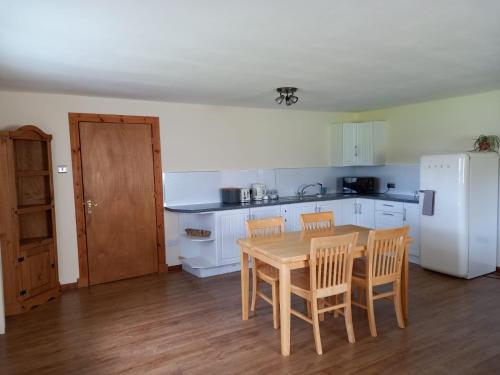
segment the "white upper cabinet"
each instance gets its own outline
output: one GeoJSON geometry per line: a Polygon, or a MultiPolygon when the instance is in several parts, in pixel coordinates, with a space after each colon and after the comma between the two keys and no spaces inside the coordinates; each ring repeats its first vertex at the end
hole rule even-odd
{"type": "Polygon", "coordinates": [[[330,135],[330,164],[334,166],[358,166],[381,165],[385,164],[385,149],[386,147],[385,122],[377,121],[373,122],[345,123],[332,125],[330,135]]]}

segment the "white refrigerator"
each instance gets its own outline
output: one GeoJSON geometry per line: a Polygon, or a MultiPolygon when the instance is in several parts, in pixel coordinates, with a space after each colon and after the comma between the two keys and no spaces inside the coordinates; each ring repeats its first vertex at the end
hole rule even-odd
{"type": "Polygon", "coordinates": [[[496,152],[468,152],[464,153],[441,155],[429,155],[421,157],[420,172],[420,200],[421,266],[430,270],[468,279],[496,271],[497,255],[499,179],[499,158],[496,152]],[[427,202],[424,202],[424,195],[427,195],[427,202]],[[434,211],[428,212],[431,205],[434,211]],[[430,201],[434,193],[434,202],[430,201]]]}

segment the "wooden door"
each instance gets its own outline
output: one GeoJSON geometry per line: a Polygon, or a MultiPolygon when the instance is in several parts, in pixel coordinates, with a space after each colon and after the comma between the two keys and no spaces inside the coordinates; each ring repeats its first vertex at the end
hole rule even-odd
{"type": "Polygon", "coordinates": [[[81,171],[83,186],[83,199],[85,220],[89,284],[96,284],[158,272],[158,259],[155,203],[155,184],[153,158],[152,128],[143,124],[119,123],[79,122],[79,131],[81,154],[81,171]]]}

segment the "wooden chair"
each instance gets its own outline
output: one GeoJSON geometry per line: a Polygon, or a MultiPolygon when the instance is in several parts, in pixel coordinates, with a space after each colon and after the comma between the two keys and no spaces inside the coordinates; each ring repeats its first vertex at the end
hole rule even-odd
{"type": "Polygon", "coordinates": [[[326,212],[301,214],[301,225],[302,231],[307,232],[312,232],[333,229],[334,227],[334,215],[332,211],[326,212]]]}
{"type": "Polygon", "coordinates": [[[393,300],[398,324],[399,328],[405,328],[403,316],[401,297],[401,273],[404,254],[409,227],[405,226],[406,227],[375,230],[369,232],[367,247],[367,256],[365,261],[355,262],[352,280],[354,287],[362,289],[365,299],[364,304],[362,295],[358,293],[358,300],[353,300],[352,304],[363,309],[367,310],[371,336],[376,337],[377,333],[374,311],[374,301],[383,298],[393,300]],[[392,290],[381,293],[374,292],[374,287],[392,283],[392,290]]]}
{"type": "MultiPolygon", "coordinates": [[[[251,311],[255,312],[257,297],[261,298],[273,306],[273,325],[275,329],[279,329],[279,272],[276,268],[262,262],[254,258],[252,264],[252,294],[251,311]],[[257,288],[260,280],[270,284],[272,293],[271,299],[257,288]]],[[[259,237],[267,237],[284,233],[284,221],[283,217],[275,217],[265,219],[249,220],[246,222],[247,236],[252,238],[259,237]]]]}
{"type": "Polygon", "coordinates": [[[317,354],[322,355],[322,347],[319,328],[320,315],[332,311],[337,311],[344,316],[348,339],[349,343],[354,343],[355,339],[352,321],[351,306],[351,282],[353,262],[353,251],[357,242],[358,232],[345,235],[315,238],[311,239],[311,245],[309,265],[309,272],[292,272],[291,292],[304,299],[311,304],[311,316],[306,316],[297,310],[291,309],[292,314],[313,325],[313,330],[317,354]],[[341,296],[343,300],[339,303],[336,299],[328,298],[341,296]]]}

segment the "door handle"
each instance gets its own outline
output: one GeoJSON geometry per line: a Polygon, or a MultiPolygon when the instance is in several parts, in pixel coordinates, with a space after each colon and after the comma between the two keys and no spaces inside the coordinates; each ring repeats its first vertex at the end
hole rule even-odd
{"type": "Polygon", "coordinates": [[[98,206],[98,203],[92,202],[93,201],[89,199],[81,204],[87,207],[87,212],[89,215],[92,214],[92,208],[98,206]]]}

